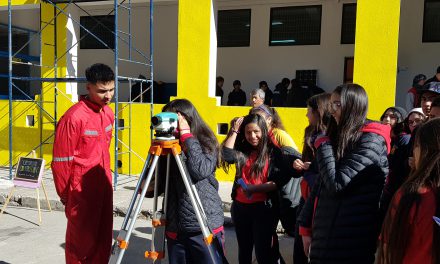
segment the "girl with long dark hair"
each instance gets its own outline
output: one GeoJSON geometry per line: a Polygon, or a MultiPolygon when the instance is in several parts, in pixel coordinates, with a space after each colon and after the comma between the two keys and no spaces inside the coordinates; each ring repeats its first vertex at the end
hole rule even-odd
{"type": "Polygon", "coordinates": [[[252,262],[252,252],[255,245],[255,253],[258,263],[277,263],[278,256],[271,250],[272,236],[275,227],[274,222],[278,220],[278,198],[277,189],[282,187],[295,173],[292,163],[296,156],[283,153],[281,149],[275,146],[268,136],[268,130],[265,119],[256,113],[236,119],[228,136],[222,145],[222,165],[227,172],[230,165],[235,163],[236,173],[232,194],[233,203],[231,209],[232,219],[234,223],[238,244],[238,255],[240,264],[247,264],[252,262]]]}
{"type": "MultiPolygon", "coordinates": [[[[300,214],[305,202],[309,196],[313,188],[315,180],[319,177],[317,165],[313,160],[315,159],[315,155],[314,142],[319,135],[325,134],[326,130],[326,125],[329,121],[331,117],[329,104],[330,104],[330,93],[324,93],[322,94],[314,95],[307,100],[307,114],[306,114],[309,124],[305,129],[304,136],[304,142],[302,154],[302,159],[295,160],[293,165],[296,170],[302,172],[303,177],[301,183],[301,198],[299,208],[297,209],[298,215],[300,214]]],[[[299,230],[299,223],[296,224],[293,258],[293,262],[297,264],[308,263],[307,257],[304,251],[304,243],[306,248],[309,248],[311,237],[311,223],[313,212],[311,211],[308,215],[308,219],[304,219],[304,226],[308,226],[299,230]]]]}
{"type": "Polygon", "coordinates": [[[388,170],[387,154],[390,147],[390,127],[377,123],[369,123],[366,119],[368,107],[368,97],[362,86],[355,84],[346,84],[337,87],[333,92],[330,100],[332,117],[328,126],[326,136],[318,137],[313,144],[316,149],[316,161],[319,168],[319,177],[315,183],[311,194],[307,200],[303,213],[313,211],[312,239],[310,248],[306,250],[312,263],[373,263],[378,235],[380,230],[379,201],[388,170]]]}
{"type": "Polygon", "coordinates": [[[408,179],[397,192],[393,199],[389,209],[383,226],[379,251],[378,263],[383,264],[420,263],[440,263],[440,223],[435,223],[433,216],[440,217],[440,119],[434,119],[420,126],[416,134],[413,152],[415,167],[408,179]]]}
{"type": "MultiPolygon", "coordinates": [[[[219,184],[215,177],[215,173],[218,162],[219,145],[213,132],[203,120],[192,103],[185,99],[176,99],[165,105],[162,110],[166,112],[174,112],[178,114],[178,127],[180,143],[182,147],[182,158],[189,176],[197,191],[207,218],[209,228],[214,234],[215,264],[222,263],[227,263],[223,253],[224,235],[223,225],[224,217],[221,200],[218,191],[219,184]]],[[[199,226],[194,210],[178,169],[176,162],[172,159],[170,166],[167,211],[167,221],[166,232],[169,262],[182,264],[197,263],[203,264],[208,263],[213,263],[199,226]]]]}

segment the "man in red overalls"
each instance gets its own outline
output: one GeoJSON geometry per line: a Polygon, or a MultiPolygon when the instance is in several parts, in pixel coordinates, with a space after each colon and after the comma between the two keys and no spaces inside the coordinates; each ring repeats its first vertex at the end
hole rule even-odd
{"type": "Polygon", "coordinates": [[[111,249],[113,221],[113,202],[112,179],[110,165],[109,145],[111,141],[114,116],[112,109],[108,106],[114,94],[114,74],[111,68],[103,64],[94,64],[86,70],[88,96],[81,96],[80,101],[68,109],[57,125],[53,153],[52,169],[56,190],[62,202],[65,206],[65,213],[68,221],[67,226],[65,251],[66,263],[91,263],[95,264],[108,263],[111,249]]]}

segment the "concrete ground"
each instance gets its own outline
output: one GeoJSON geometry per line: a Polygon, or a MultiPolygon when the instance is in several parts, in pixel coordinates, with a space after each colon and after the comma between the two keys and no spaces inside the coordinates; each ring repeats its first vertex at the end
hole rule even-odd
{"type": "MultiPolygon", "coordinates": [[[[43,191],[40,186],[40,202],[42,209],[42,222],[39,226],[36,194],[36,190],[20,187],[16,187],[13,195],[5,213],[0,216],[0,264],[64,263],[64,240],[66,224],[66,220],[63,209],[55,190],[51,173],[47,171],[43,176],[43,180],[53,212],[49,212],[43,191]]],[[[149,248],[151,240],[151,221],[143,217],[137,219],[133,233],[130,240],[130,246],[124,256],[122,263],[150,263],[144,257],[144,252],[149,248]]],[[[122,224],[124,214],[132,196],[137,182],[137,178],[120,175],[116,191],[114,193],[114,237],[116,237],[122,224]]],[[[224,204],[226,228],[226,254],[230,264],[237,263],[237,244],[234,229],[231,223],[229,213],[231,182],[221,182],[219,192],[224,204]]],[[[14,184],[8,179],[8,170],[0,170],[0,205],[2,207],[14,184]]],[[[280,234],[280,241],[281,253],[288,264],[292,262],[293,238],[280,234]]],[[[145,215],[152,209],[153,199],[143,199],[142,211],[145,215]]],[[[161,263],[168,263],[167,259],[161,263]]]]}

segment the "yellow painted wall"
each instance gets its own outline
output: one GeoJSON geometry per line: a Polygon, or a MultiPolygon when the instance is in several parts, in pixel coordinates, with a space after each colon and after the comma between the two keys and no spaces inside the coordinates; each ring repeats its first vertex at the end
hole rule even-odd
{"type": "Polygon", "coordinates": [[[354,81],[364,87],[367,91],[369,98],[369,118],[374,119],[378,119],[386,108],[395,105],[395,99],[398,51],[400,11],[400,0],[357,0],[357,12],[355,48],[354,81]]]}
{"type": "MultiPolygon", "coordinates": [[[[12,0],[11,3],[13,5],[21,5],[34,4],[38,4],[41,2],[38,0],[12,0]]],[[[8,0],[0,0],[0,6],[8,6],[8,0]]]]}

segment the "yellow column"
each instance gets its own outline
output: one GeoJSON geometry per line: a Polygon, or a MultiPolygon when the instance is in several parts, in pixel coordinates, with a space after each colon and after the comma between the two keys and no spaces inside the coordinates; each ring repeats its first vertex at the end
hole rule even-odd
{"type": "Polygon", "coordinates": [[[212,0],[201,0],[197,1],[189,0],[180,0],[178,4],[179,5],[178,32],[178,52],[177,73],[178,97],[183,97],[191,100],[204,102],[208,96],[210,61],[210,34],[211,22],[212,0]]]}
{"type": "Polygon", "coordinates": [[[395,98],[397,66],[399,31],[400,7],[400,0],[357,0],[356,36],[355,47],[354,82],[363,86],[367,91],[369,98],[369,118],[374,119],[378,119],[382,113],[387,107],[395,105],[395,98]]]}
{"type": "MultiPolygon", "coordinates": [[[[67,18],[65,14],[61,13],[59,9],[64,9],[66,5],[58,5],[58,9],[50,4],[41,2],[41,28],[44,28],[41,33],[41,44],[42,64],[46,67],[41,67],[41,78],[65,77],[67,72],[65,50],[66,52],[66,38],[67,34],[66,30],[67,18]],[[56,33],[55,30],[55,22],[56,24],[56,33]]],[[[65,83],[46,82],[42,82],[41,104],[45,111],[40,111],[41,140],[49,143],[53,143],[53,138],[49,138],[54,134],[54,118],[56,112],[56,118],[59,119],[65,111],[71,104],[68,99],[61,95],[57,96],[57,103],[55,103],[55,86],[63,93],[67,92],[65,83]],[[47,115],[46,112],[50,114],[51,116],[47,115]]],[[[43,157],[47,160],[51,160],[52,148],[52,144],[45,144],[43,147],[43,157]]]]}

